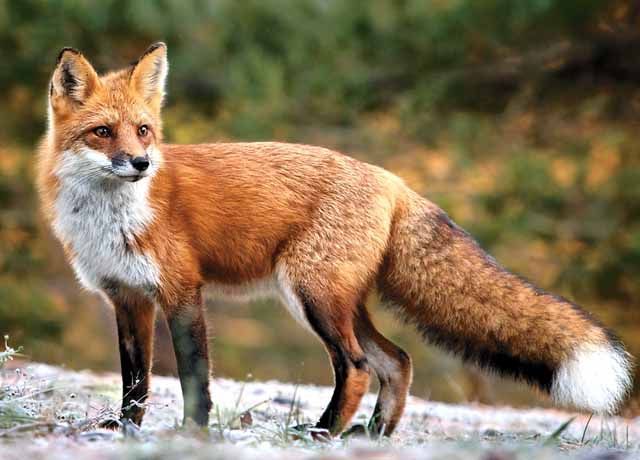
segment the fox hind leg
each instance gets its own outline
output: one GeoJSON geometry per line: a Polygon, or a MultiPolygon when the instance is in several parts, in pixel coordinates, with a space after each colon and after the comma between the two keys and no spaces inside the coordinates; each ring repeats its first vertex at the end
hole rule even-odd
{"type": "Polygon", "coordinates": [[[391,224],[390,201],[382,198],[375,187],[352,197],[356,200],[347,205],[342,195],[329,197],[316,211],[316,217],[308,228],[299,232],[281,248],[276,267],[280,287],[285,293],[285,299],[296,317],[301,317],[322,341],[331,359],[335,377],[335,389],[330,403],[318,422],[318,427],[328,429],[332,435],[340,434],[356,411],[364,394],[368,391],[370,375],[370,365],[356,334],[356,321],[359,305],[373,286],[377,268],[383,259],[386,237],[389,233],[391,224]]]}
{"type": "Polygon", "coordinates": [[[324,344],[330,358],[334,372],[335,384],[334,392],[328,405],[317,423],[316,428],[327,429],[332,436],[341,433],[359,407],[360,401],[369,388],[369,367],[364,353],[357,340],[353,326],[354,310],[346,307],[335,300],[324,299],[311,293],[307,289],[299,288],[295,290],[301,307],[311,328],[324,344]]]}
{"type": "Polygon", "coordinates": [[[374,411],[367,428],[368,433],[376,435],[383,434],[387,436],[391,435],[403,413],[412,378],[412,366],[411,359],[406,352],[383,336],[374,326],[365,305],[360,305],[356,319],[356,334],[371,367],[375,372],[379,380],[380,387],[377,401],[374,411]]]}

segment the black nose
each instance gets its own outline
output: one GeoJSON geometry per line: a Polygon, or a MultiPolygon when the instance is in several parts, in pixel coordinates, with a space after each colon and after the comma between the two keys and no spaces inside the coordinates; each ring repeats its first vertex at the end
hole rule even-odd
{"type": "Polygon", "coordinates": [[[140,171],[144,171],[148,168],[150,163],[147,157],[139,156],[135,157],[130,160],[131,164],[136,170],[140,171]]]}

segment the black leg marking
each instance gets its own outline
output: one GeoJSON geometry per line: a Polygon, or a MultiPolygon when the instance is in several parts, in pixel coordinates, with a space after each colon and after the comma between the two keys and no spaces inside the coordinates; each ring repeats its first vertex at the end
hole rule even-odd
{"type": "Polygon", "coordinates": [[[192,419],[201,426],[207,426],[212,405],[209,389],[209,367],[206,328],[202,307],[197,307],[197,311],[185,311],[168,318],[169,327],[171,331],[183,396],[184,406],[184,419],[192,419]]]}
{"type": "Polygon", "coordinates": [[[116,302],[116,314],[123,388],[122,393],[122,417],[140,425],[145,411],[143,404],[148,396],[152,359],[152,353],[155,313],[154,305],[144,299],[129,299],[131,302],[116,302]]]}

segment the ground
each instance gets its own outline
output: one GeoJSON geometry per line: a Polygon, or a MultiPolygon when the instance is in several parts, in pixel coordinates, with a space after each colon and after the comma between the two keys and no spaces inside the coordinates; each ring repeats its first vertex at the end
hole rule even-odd
{"type": "MultiPolygon", "coordinates": [[[[0,456],[3,460],[45,457],[49,459],[191,458],[330,459],[366,458],[377,459],[527,459],[578,458],[593,459],[640,458],[640,419],[604,418],[555,410],[444,404],[410,397],[402,423],[390,439],[347,438],[324,442],[313,441],[309,432],[297,436],[292,426],[316,420],[331,396],[331,388],[273,382],[239,382],[223,379],[212,380],[212,394],[216,404],[212,412],[210,427],[207,433],[192,426],[180,428],[181,402],[179,382],[174,378],[153,376],[152,393],[142,428],[128,427],[118,432],[96,428],[99,421],[113,414],[119,403],[120,384],[118,375],[70,371],[42,364],[31,364],[18,367],[14,365],[0,371],[0,456]]],[[[374,408],[375,395],[369,394],[365,398],[355,421],[364,421],[374,408]]]]}

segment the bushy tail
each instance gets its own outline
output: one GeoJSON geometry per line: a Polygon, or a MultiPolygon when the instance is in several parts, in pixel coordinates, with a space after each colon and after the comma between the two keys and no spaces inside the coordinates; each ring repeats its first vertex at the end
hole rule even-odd
{"type": "Polygon", "coordinates": [[[406,198],[398,207],[388,250],[379,279],[379,288],[385,298],[398,308],[409,321],[415,324],[428,340],[486,368],[524,380],[551,394],[557,402],[596,412],[613,413],[625,397],[631,385],[630,358],[619,341],[585,311],[565,299],[546,293],[507,271],[481,249],[467,233],[452,222],[442,210],[412,192],[407,192],[406,198]]]}

